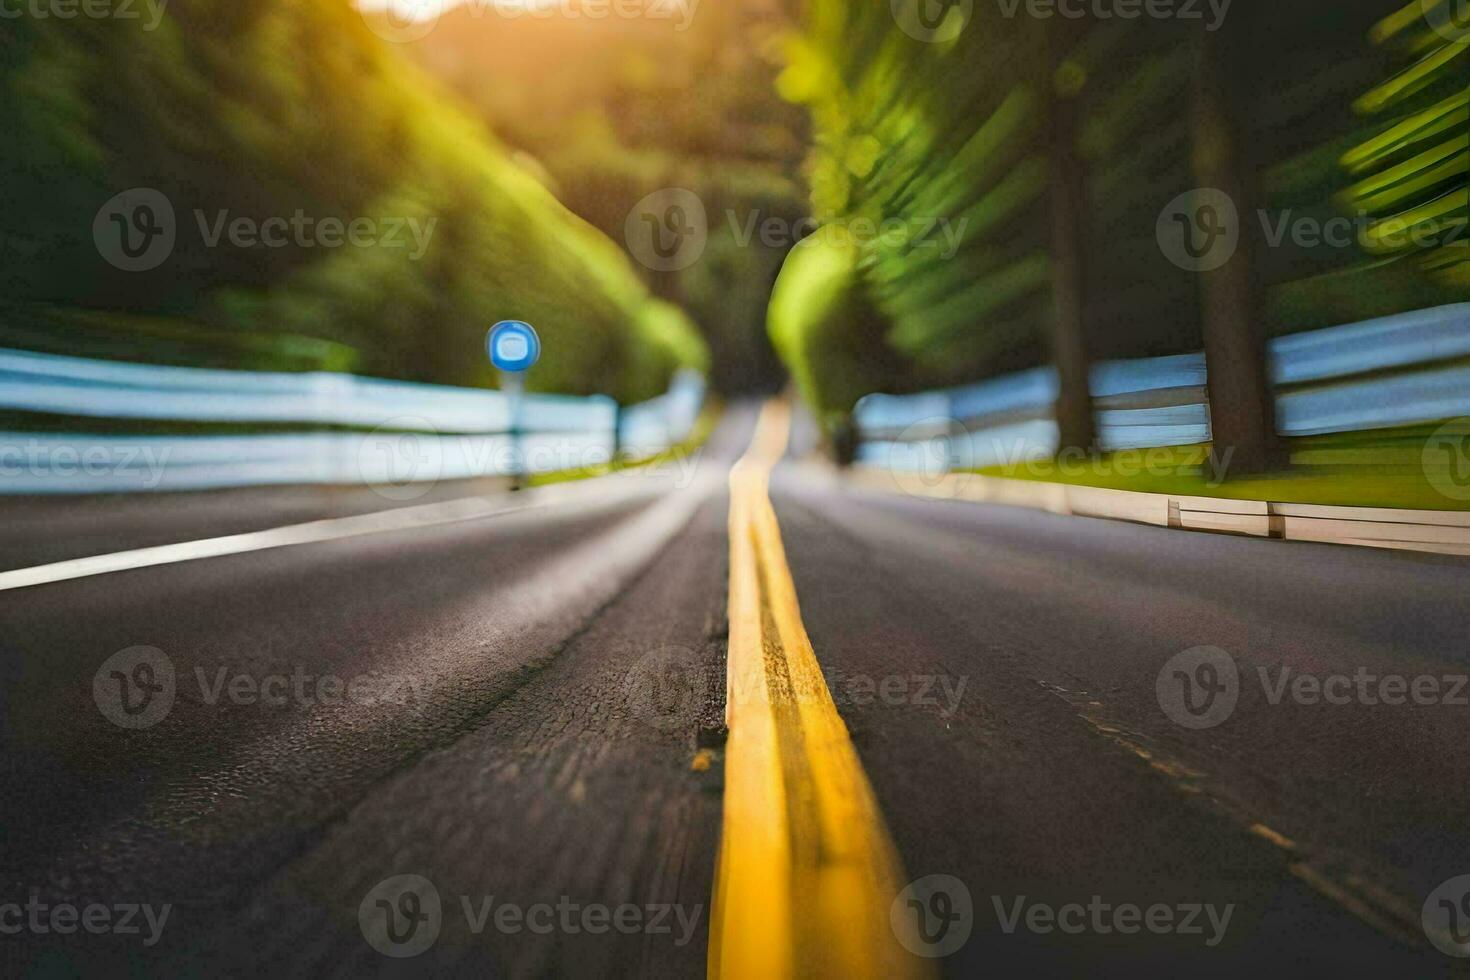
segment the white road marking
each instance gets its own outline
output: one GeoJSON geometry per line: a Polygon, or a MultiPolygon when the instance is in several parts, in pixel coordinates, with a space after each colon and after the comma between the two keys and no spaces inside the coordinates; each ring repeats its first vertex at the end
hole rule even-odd
{"type": "Polygon", "coordinates": [[[573,496],[568,488],[576,487],[578,499],[604,501],[628,495],[633,488],[627,482],[609,480],[603,487],[614,492],[589,494],[586,484],[560,484],[518,492],[513,501],[483,497],[464,498],[340,518],[327,519],[263,530],[65,560],[31,567],[0,572],[0,592],[127,570],[388,532],[454,523],[545,507],[573,496]]]}

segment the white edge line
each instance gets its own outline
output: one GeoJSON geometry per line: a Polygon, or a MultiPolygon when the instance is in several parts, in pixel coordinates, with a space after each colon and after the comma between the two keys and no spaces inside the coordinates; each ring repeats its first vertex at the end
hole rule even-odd
{"type": "Polygon", "coordinates": [[[408,529],[434,526],[509,514],[554,505],[566,499],[617,501],[641,488],[630,476],[631,469],[600,478],[596,491],[589,493],[586,481],[572,481],[517,491],[515,501],[477,496],[302,523],[263,530],[72,559],[0,572],[0,592],[134,569],[408,529]]]}
{"type": "Polygon", "coordinates": [[[134,569],[340,539],[378,533],[444,524],[523,511],[546,505],[551,501],[533,500],[506,505],[479,496],[340,518],[331,518],[276,528],[66,560],[36,566],[0,572],[0,591],[10,590],[134,569]]]}

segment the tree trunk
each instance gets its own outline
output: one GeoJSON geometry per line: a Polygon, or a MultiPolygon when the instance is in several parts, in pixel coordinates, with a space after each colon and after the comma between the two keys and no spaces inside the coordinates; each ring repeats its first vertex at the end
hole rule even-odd
{"type": "Polygon", "coordinates": [[[833,460],[838,467],[845,468],[850,467],[856,460],[860,437],[854,417],[849,412],[841,420],[831,427],[829,439],[833,460]]]}
{"type": "Polygon", "coordinates": [[[1077,91],[1065,78],[1064,64],[1076,32],[1059,25],[1049,32],[1050,54],[1041,92],[1049,108],[1051,181],[1050,200],[1051,221],[1052,315],[1051,349],[1059,383],[1055,412],[1059,433],[1058,452],[1096,452],[1097,442],[1089,379],[1091,357],[1088,340],[1085,255],[1087,206],[1084,164],[1077,149],[1077,91]]]}
{"type": "Polygon", "coordinates": [[[611,447],[610,464],[615,467],[623,455],[622,433],[624,412],[624,407],[621,401],[615,400],[611,437],[611,447]]]}
{"type": "Polygon", "coordinates": [[[1248,39],[1236,20],[1233,25],[1205,35],[1199,47],[1194,96],[1192,161],[1194,177],[1200,187],[1220,190],[1235,203],[1238,242],[1234,255],[1219,268],[1202,273],[1201,308],[1212,436],[1211,467],[1216,479],[1262,472],[1282,464],[1282,456],[1275,429],[1275,404],[1267,366],[1259,268],[1252,221],[1258,207],[1257,174],[1244,125],[1244,112],[1251,73],[1244,59],[1248,39]]]}

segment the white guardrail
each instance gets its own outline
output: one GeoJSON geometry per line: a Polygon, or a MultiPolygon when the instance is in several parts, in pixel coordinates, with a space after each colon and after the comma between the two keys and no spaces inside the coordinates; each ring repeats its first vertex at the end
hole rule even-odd
{"type": "MultiPolygon", "coordinates": [[[[1299,436],[1390,427],[1470,414],[1470,320],[1470,304],[1457,304],[1277,338],[1268,347],[1277,394],[1277,428],[1283,435],[1299,436]]],[[[1053,411],[1058,392],[1054,369],[1038,368],[959,388],[903,396],[871,395],[860,401],[855,413],[861,441],[859,461],[900,470],[931,470],[936,454],[951,461],[951,468],[978,468],[1052,456],[1059,445],[1053,411]]],[[[1195,353],[1135,360],[1101,362],[1093,366],[1090,379],[1101,447],[1107,451],[1197,444],[1210,440],[1204,354],[1195,353]]]]}
{"type": "Polygon", "coordinates": [[[529,394],[523,397],[513,436],[511,401],[499,391],[411,383],[323,372],[273,373],[149,365],[0,349],[0,410],[69,417],[68,431],[0,431],[0,494],[84,493],[198,489],[279,484],[366,484],[378,486],[461,478],[546,472],[602,464],[612,459],[614,420],[620,421],[620,450],[633,457],[656,454],[689,438],[704,403],[705,382],[697,372],[679,371],[665,395],[618,411],[611,398],[529,394]],[[344,426],[366,431],[317,431],[207,435],[99,434],[88,430],[87,419],[344,426]]]}

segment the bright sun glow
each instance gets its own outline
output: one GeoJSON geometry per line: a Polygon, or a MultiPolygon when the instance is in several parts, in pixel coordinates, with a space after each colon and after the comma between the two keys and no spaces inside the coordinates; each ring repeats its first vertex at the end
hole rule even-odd
{"type": "Polygon", "coordinates": [[[401,22],[421,21],[436,19],[454,7],[467,5],[478,12],[493,13],[513,17],[518,14],[546,9],[556,5],[560,0],[358,0],[357,7],[367,11],[386,11],[395,19],[401,22]]]}

